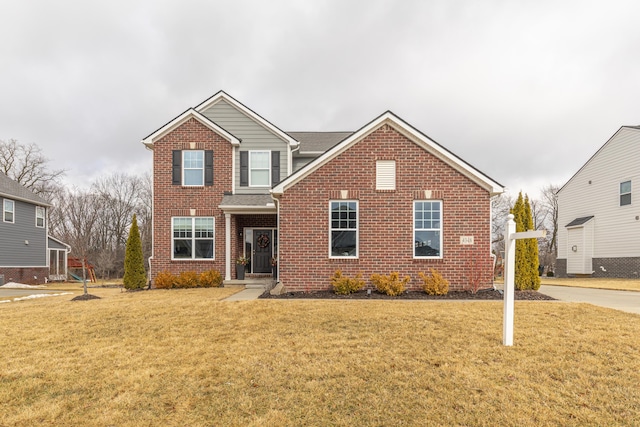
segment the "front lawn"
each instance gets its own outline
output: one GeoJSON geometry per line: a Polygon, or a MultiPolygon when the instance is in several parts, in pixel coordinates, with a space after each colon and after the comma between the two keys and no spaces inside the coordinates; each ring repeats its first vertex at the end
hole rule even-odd
{"type": "Polygon", "coordinates": [[[100,300],[70,302],[71,295],[0,305],[3,333],[0,339],[0,425],[130,426],[151,425],[174,426],[293,426],[490,425],[529,426],[640,425],[639,316],[587,305],[552,302],[516,302],[514,347],[502,347],[502,302],[256,300],[243,302],[218,301],[225,289],[163,290],[130,293],[115,291],[102,292],[100,300]]]}

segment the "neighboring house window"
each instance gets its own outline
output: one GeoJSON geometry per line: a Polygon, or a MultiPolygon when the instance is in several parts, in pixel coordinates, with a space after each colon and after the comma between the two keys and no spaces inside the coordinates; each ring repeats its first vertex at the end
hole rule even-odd
{"type": "Polygon", "coordinates": [[[45,208],[40,206],[36,206],[36,227],[40,228],[44,228],[45,224],[45,208]]]}
{"type": "Polygon", "coordinates": [[[172,185],[195,186],[209,186],[213,185],[213,150],[174,150],[172,153],[172,185]]]}
{"type": "Polygon", "coordinates": [[[210,217],[174,217],[172,220],[172,259],[214,259],[214,218],[210,217]]]}
{"type": "Polygon", "coordinates": [[[627,181],[620,183],[620,206],[629,205],[631,204],[631,181],[627,181]]]}
{"type": "Polygon", "coordinates": [[[396,190],[396,164],[395,160],[378,160],[376,163],[376,190],[396,190]]]}
{"type": "Polygon", "coordinates": [[[245,187],[269,187],[280,182],[280,151],[240,151],[240,186],[245,187]]]}
{"type": "Polygon", "coordinates": [[[330,201],[330,257],[335,258],[353,258],[358,256],[358,202],[351,200],[346,200],[342,201],[330,201]]]}
{"type": "Polygon", "coordinates": [[[270,187],[270,151],[249,151],[249,186],[254,187],[270,187]]]}
{"type": "Polygon", "coordinates": [[[5,222],[14,223],[15,205],[14,201],[12,200],[4,199],[3,206],[3,221],[5,222]]]}
{"type": "Polygon", "coordinates": [[[442,201],[434,201],[426,200],[424,201],[414,201],[414,258],[442,258],[442,201]]]}

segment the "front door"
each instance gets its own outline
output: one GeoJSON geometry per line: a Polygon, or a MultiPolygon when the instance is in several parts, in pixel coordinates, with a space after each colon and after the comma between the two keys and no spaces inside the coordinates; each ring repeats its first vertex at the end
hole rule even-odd
{"type": "Polygon", "coordinates": [[[272,230],[260,229],[254,229],[253,234],[253,252],[252,273],[271,273],[271,263],[273,243],[272,240],[272,230]]]}

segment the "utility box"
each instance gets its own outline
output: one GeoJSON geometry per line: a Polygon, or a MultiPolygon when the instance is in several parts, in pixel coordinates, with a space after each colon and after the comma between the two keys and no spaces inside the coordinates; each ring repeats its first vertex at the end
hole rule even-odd
{"type": "Polygon", "coordinates": [[[0,274],[0,286],[4,285],[5,284],[4,281],[4,275],[2,274],[0,274]]]}

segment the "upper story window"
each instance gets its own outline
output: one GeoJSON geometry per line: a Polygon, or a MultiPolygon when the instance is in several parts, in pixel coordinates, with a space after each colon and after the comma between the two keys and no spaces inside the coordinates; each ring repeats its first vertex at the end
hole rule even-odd
{"type": "Polygon", "coordinates": [[[36,227],[40,228],[44,228],[45,226],[45,208],[40,206],[36,206],[36,211],[35,209],[36,215],[36,227]]]}
{"type": "Polygon", "coordinates": [[[204,151],[186,150],[183,153],[183,185],[188,186],[204,186],[204,151]]]}
{"type": "Polygon", "coordinates": [[[15,211],[15,204],[14,200],[4,199],[3,206],[3,221],[5,222],[14,223],[15,211]]]}
{"type": "Polygon", "coordinates": [[[339,201],[330,201],[330,258],[354,258],[358,257],[358,202],[354,200],[343,200],[339,201]]]}
{"type": "Polygon", "coordinates": [[[620,206],[629,205],[631,204],[631,181],[620,182],[620,206]]]}
{"type": "Polygon", "coordinates": [[[267,188],[280,182],[280,151],[257,150],[255,151],[240,151],[240,187],[258,187],[267,188]]]}
{"type": "Polygon", "coordinates": [[[172,259],[214,259],[214,247],[215,219],[212,217],[174,217],[172,220],[172,259]]]}
{"type": "Polygon", "coordinates": [[[414,201],[414,258],[442,258],[442,201],[425,200],[423,201],[414,201]]]}
{"type": "Polygon", "coordinates": [[[174,150],[172,154],[172,185],[195,186],[208,186],[213,185],[213,150],[174,150]]]}
{"type": "Polygon", "coordinates": [[[376,163],[376,190],[396,190],[396,164],[395,160],[377,160],[376,163]]]}
{"type": "Polygon", "coordinates": [[[249,151],[249,186],[254,187],[270,187],[270,173],[271,169],[270,160],[270,151],[249,151]]]}

